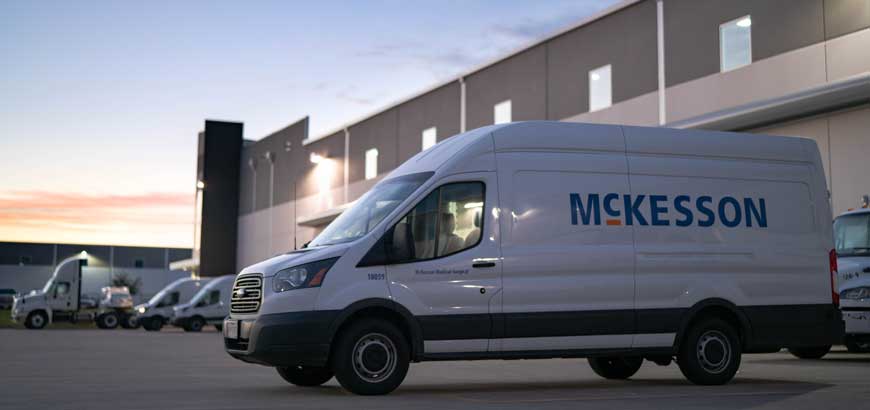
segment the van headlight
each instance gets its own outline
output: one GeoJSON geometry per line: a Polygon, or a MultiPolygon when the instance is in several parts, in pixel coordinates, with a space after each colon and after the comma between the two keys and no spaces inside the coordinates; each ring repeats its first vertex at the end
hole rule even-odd
{"type": "Polygon", "coordinates": [[[277,272],[272,281],[272,287],[274,292],[279,293],[289,290],[321,286],[326,274],[331,267],[339,258],[332,258],[284,269],[277,272]]]}
{"type": "Polygon", "coordinates": [[[140,314],[144,314],[146,311],[146,307],[142,306],[141,305],[138,309],[138,313],[140,314]]]}
{"type": "Polygon", "coordinates": [[[857,287],[842,291],[840,297],[843,299],[852,299],[854,300],[870,298],[870,287],[857,287]]]}

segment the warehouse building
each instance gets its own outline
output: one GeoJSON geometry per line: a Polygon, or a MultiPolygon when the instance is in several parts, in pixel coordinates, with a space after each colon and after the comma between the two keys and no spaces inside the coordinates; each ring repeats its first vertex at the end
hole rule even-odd
{"type": "Polygon", "coordinates": [[[112,285],[113,280],[124,279],[130,283],[138,281],[138,291],[134,297],[137,302],[147,300],[170,282],[181,277],[189,277],[192,273],[171,267],[173,261],[190,259],[192,249],[98,245],[9,242],[0,242],[0,288],[13,290],[17,293],[24,294],[35,289],[41,289],[52,274],[56,266],[65,259],[85,252],[87,265],[83,268],[82,293],[93,298],[100,297],[100,288],[112,285]]]}
{"type": "Polygon", "coordinates": [[[819,143],[835,214],[857,205],[861,197],[870,193],[870,5],[870,0],[626,0],[565,30],[324,135],[309,136],[307,117],[255,142],[242,140],[242,124],[208,120],[200,137],[196,243],[191,263],[205,276],[232,273],[249,264],[304,245],[347,206],[403,161],[433,144],[458,133],[494,123],[529,120],[551,120],[725,130],[808,137],[819,143]]]}

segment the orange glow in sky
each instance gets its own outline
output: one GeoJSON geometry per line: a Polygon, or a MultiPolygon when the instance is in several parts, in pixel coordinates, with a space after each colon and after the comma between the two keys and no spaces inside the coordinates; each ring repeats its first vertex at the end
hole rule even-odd
{"type": "Polygon", "coordinates": [[[0,240],[7,241],[117,245],[183,247],[192,246],[193,230],[194,195],[190,193],[155,193],[112,195],[95,195],[38,191],[0,191],[0,240]]]}

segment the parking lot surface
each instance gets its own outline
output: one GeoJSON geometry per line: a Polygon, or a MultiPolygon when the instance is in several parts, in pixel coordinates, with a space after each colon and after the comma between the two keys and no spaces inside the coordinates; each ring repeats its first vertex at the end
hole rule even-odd
{"type": "Polygon", "coordinates": [[[687,383],[675,365],[660,367],[648,361],[631,381],[608,381],[596,376],[584,360],[552,360],[441,362],[413,364],[403,385],[391,395],[378,397],[357,397],[342,390],[334,379],[319,388],[300,388],[285,383],[272,368],[241,363],[225,355],[219,333],[213,331],[193,334],[171,329],[157,333],[134,330],[46,330],[0,329],[0,351],[3,369],[0,373],[0,409],[287,409],[294,408],[413,409],[545,409],[568,408],[599,409],[782,409],[865,408],[870,401],[870,355],[852,355],[840,349],[817,361],[799,360],[785,353],[746,356],[734,382],[726,386],[702,387],[687,383]]]}

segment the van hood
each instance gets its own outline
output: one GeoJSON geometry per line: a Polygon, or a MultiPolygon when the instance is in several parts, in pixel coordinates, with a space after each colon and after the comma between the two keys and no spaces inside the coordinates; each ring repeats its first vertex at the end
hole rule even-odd
{"type": "Polygon", "coordinates": [[[850,288],[858,286],[855,282],[860,282],[865,285],[870,285],[870,257],[865,257],[840,257],[837,259],[838,275],[838,286],[841,291],[850,288]]]}
{"type": "Polygon", "coordinates": [[[354,241],[344,244],[339,244],[302,249],[279,255],[247,267],[242,270],[239,274],[258,273],[266,277],[274,276],[279,271],[288,268],[308,263],[330,258],[339,257],[345,253],[350,246],[358,241],[354,241]]]}

